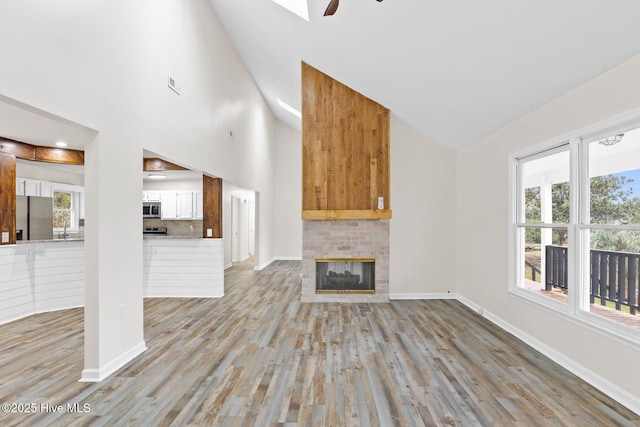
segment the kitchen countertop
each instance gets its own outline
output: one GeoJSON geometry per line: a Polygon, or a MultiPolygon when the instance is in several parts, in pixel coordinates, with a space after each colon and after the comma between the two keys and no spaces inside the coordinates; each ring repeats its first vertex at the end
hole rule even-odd
{"type": "Polygon", "coordinates": [[[56,239],[34,240],[20,240],[15,243],[19,244],[42,243],[48,243],[69,242],[83,242],[85,238],[81,237],[76,238],[56,239]]]}
{"type": "MultiPolygon", "coordinates": [[[[56,239],[34,240],[21,240],[16,242],[17,245],[26,244],[39,243],[37,244],[46,243],[72,242],[83,242],[85,239],[82,237],[74,238],[70,238],[72,237],[64,239],[56,239]]],[[[147,235],[143,236],[144,241],[145,240],[160,239],[158,240],[179,239],[203,239],[203,237],[197,236],[175,236],[153,235],[147,235]]]]}
{"type": "Polygon", "coordinates": [[[199,236],[175,236],[155,235],[145,235],[144,234],[143,239],[203,239],[203,237],[199,236]]]}

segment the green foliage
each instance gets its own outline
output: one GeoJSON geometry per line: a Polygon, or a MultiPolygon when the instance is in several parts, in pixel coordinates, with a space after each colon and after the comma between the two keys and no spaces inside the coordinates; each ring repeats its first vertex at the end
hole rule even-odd
{"type": "Polygon", "coordinates": [[[71,193],[67,192],[60,192],[56,191],[54,194],[54,199],[53,201],[54,205],[54,209],[71,209],[71,193]]]}
{"type": "Polygon", "coordinates": [[[633,196],[633,190],[630,188],[625,190],[623,186],[634,181],[623,176],[606,175],[592,178],[590,183],[591,193],[590,197],[591,223],[596,224],[628,224],[633,217],[640,215],[640,198],[633,196]]]}
{"type": "Polygon", "coordinates": [[[53,228],[64,228],[66,223],[67,228],[71,226],[71,214],[72,200],[70,192],[62,192],[56,191],[54,193],[53,208],[54,206],[53,219],[53,228]]]}
{"type": "MultiPolygon", "coordinates": [[[[540,187],[525,188],[525,221],[528,223],[537,223],[541,222],[541,210],[540,191],[540,187]]],[[[532,228],[527,228],[525,232],[525,241],[528,243],[541,243],[541,233],[540,229],[532,228]]]]}
{"type": "MultiPolygon", "coordinates": [[[[625,185],[634,181],[624,176],[605,175],[591,178],[590,183],[590,204],[591,224],[640,224],[640,197],[634,194],[631,188],[625,189],[625,185]]],[[[565,182],[552,185],[552,222],[557,223],[570,223],[570,190],[569,183],[565,182]]],[[[634,243],[640,236],[636,235],[620,233],[603,233],[592,238],[598,241],[598,249],[629,251],[636,252],[634,243]]],[[[525,218],[527,223],[536,223],[541,222],[541,212],[540,187],[525,188],[525,218]]],[[[564,229],[554,229],[552,233],[553,244],[565,245],[568,237],[568,231],[564,229]]],[[[528,228],[526,232],[526,242],[531,243],[540,243],[540,229],[528,228]]]]}
{"type": "Polygon", "coordinates": [[[596,230],[593,230],[591,236],[591,248],[595,249],[620,252],[625,252],[640,253],[640,233],[635,231],[627,230],[617,230],[600,229],[596,230]]]}

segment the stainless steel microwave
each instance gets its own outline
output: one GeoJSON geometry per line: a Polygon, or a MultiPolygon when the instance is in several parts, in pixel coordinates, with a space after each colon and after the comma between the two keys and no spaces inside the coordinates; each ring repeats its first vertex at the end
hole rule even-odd
{"type": "Polygon", "coordinates": [[[161,216],[161,204],[157,202],[144,202],[143,205],[143,218],[160,218],[161,216]]]}

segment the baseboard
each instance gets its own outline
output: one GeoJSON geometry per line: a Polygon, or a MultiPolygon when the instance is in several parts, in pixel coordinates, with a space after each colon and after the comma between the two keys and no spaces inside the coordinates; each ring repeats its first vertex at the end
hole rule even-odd
{"type": "Polygon", "coordinates": [[[260,271],[267,267],[268,266],[276,260],[276,258],[271,258],[271,259],[258,266],[255,266],[254,269],[256,271],[260,271]]]}
{"type": "Polygon", "coordinates": [[[283,261],[301,261],[302,259],[302,257],[298,257],[282,256],[278,256],[274,258],[276,259],[274,260],[283,261]]]}
{"type": "Polygon", "coordinates": [[[233,263],[228,263],[230,264],[226,264],[224,267],[225,270],[232,267],[233,265],[233,263]]]}
{"type": "Polygon", "coordinates": [[[462,303],[499,327],[513,335],[558,364],[605,394],[609,396],[636,413],[640,415],[640,397],[634,395],[623,389],[600,375],[578,363],[551,347],[492,313],[482,309],[480,306],[460,295],[456,295],[457,299],[462,303]]]}
{"type": "Polygon", "coordinates": [[[130,349],[114,359],[101,368],[95,369],[83,369],[81,378],[78,382],[100,382],[128,363],[143,352],[147,350],[146,343],[142,341],[130,349]]]}
{"type": "Polygon", "coordinates": [[[440,299],[456,299],[458,294],[452,293],[389,293],[389,300],[417,300],[440,299]]]}

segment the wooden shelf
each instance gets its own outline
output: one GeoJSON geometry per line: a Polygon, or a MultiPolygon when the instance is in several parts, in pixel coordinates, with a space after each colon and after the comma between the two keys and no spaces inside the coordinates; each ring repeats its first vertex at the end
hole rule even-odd
{"type": "Polygon", "coordinates": [[[337,220],[360,219],[391,219],[392,215],[392,210],[302,210],[302,220],[337,220]]]}

